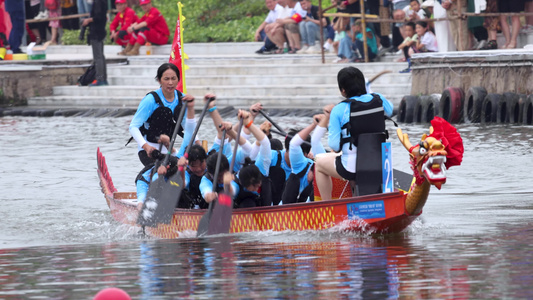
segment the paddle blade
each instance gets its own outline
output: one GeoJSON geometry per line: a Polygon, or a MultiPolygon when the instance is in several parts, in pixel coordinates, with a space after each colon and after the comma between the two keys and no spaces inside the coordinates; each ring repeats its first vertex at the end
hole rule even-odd
{"type": "Polygon", "coordinates": [[[181,195],[183,184],[183,180],[179,172],[177,172],[168,178],[160,176],[154,181],[150,185],[145,201],[137,220],[137,224],[142,226],[157,227],[159,223],[170,224],[177,203],[181,195]]]}
{"type": "Polygon", "coordinates": [[[217,200],[215,205],[209,222],[207,234],[210,235],[226,233],[229,233],[231,222],[233,206],[233,202],[232,198],[228,195],[223,193],[220,193],[217,200]]]}
{"type": "Polygon", "coordinates": [[[208,209],[202,217],[199,222],[197,232],[197,237],[203,236],[203,235],[207,234],[208,230],[209,224],[210,219],[213,212],[213,208],[214,204],[212,201],[209,205],[208,209]]]}

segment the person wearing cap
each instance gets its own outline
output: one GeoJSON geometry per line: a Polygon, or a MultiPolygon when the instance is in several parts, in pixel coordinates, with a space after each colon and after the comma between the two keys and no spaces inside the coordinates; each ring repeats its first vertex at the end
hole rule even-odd
{"type": "MultiPolygon", "coordinates": [[[[115,0],[116,7],[118,12],[113,20],[110,25],[111,40],[124,47],[128,44],[128,42],[131,37],[127,31],[128,27],[135,22],[137,22],[138,18],[134,10],[128,7],[126,0],[115,0]]],[[[118,54],[120,55],[125,55],[125,49],[118,54]]]]}
{"type": "Polygon", "coordinates": [[[157,45],[167,44],[170,33],[169,28],[162,14],[157,8],[153,7],[150,0],[140,0],[139,2],[142,8],[145,13],[138,22],[134,22],[127,30],[131,37],[126,47],[125,55],[139,55],[139,48],[147,42],[157,45]]]}

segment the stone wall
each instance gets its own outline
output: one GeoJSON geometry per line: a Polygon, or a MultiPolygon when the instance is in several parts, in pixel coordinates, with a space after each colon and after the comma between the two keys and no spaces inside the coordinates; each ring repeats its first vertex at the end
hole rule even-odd
{"type": "Polygon", "coordinates": [[[12,69],[2,68],[2,72],[0,72],[0,106],[18,106],[27,104],[27,99],[31,97],[46,96],[53,95],[53,86],[70,85],[76,85],[78,77],[85,72],[86,66],[67,66],[59,67],[37,66],[22,66],[18,65],[12,69]]]}
{"type": "Polygon", "coordinates": [[[435,93],[441,93],[447,87],[460,87],[466,92],[470,87],[477,86],[483,87],[490,93],[497,93],[512,92],[522,94],[533,94],[533,53],[517,50],[508,52],[492,51],[461,52],[457,54],[449,53],[437,53],[414,56],[412,60],[412,86],[411,95],[427,95],[435,93]]]}

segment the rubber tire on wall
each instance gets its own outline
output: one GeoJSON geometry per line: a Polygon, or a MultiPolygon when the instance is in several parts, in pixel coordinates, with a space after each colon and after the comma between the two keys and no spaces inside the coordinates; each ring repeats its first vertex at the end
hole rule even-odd
{"type": "Polygon", "coordinates": [[[487,94],[486,88],[482,87],[470,87],[465,95],[463,113],[463,119],[465,123],[480,123],[480,116],[483,102],[487,94]]]}
{"type": "Polygon", "coordinates": [[[496,121],[498,124],[502,124],[509,123],[509,118],[511,106],[509,104],[513,105],[518,102],[518,95],[514,93],[508,92],[502,93],[502,97],[497,110],[497,116],[496,121]]]}
{"type": "Polygon", "coordinates": [[[398,113],[398,119],[397,117],[398,122],[412,123],[413,122],[414,112],[414,108],[416,104],[419,100],[419,96],[415,96],[407,95],[402,98],[400,102],[398,113]]]}
{"type": "Polygon", "coordinates": [[[506,103],[507,110],[507,114],[506,119],[508,123],[513,124],[518,124],[521,122],[522,110],[523,102],[526,95],[522,95],[514,93],[503,93],[503,99],[506,103]]]}
{"type": "Polygon", "coordinates": [[[462,121],[462,113],[464,97],[464,93],[462,89],[453,87],[447,87],[443,92],[440,101],[439,112],[439,116],[451,123],[457,123],[462,121]]]}
{"type": "Polygon", "coordinates": [[[523,104],[522,111],[522,124],[527,125],[533,125],[533,94],[528,96],[525,100],[523,104]]]}
{"type": "Polygon", "coordinates": [[[442,95],[440,94],[432,94],[428,96],[428,100],[425,106],[423,106],[422,110],[423,122],[426,123],[430,123],[433,119],[434,117],[439,115],[440,99],[442,95]]]}
{"type": "Polygon", "coordinates": [[[502,102],[502,96],[499,94],[487,94],[483,102],[482,107],[480,118],[481,125],[482,124],[486,124],[495,123],[497,119],[498,105],[499,107],[501,100],[502,102]]]}
{"type": "Polygon", "coordinates": [[[416,123],[424,123],[424,118],[422,114],[423,108],[425,105],[426,107],[429,100],[429,96],[419,96],[419,100],[416,103],[413,110],[413,122],[416,123]]]}

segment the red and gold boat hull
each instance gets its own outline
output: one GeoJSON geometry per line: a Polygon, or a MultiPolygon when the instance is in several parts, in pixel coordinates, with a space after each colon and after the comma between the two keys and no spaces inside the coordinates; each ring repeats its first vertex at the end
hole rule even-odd
{"type": "MultiPolygon", "coordinates": [[[[389,233],[400,232],[416,219],[419,215],[409,215],[405,209],[405,202],[406,194],[402,192],[389,193],[347,198],[327,201],[319,201],[264,207],[234,209],[231,222],[230,233],[261,231],[285,231],[324,230],[337,226],[343,230],[350,231],[363,231],[371,233],[389,233]]],[[[98,174],[101,186],[108,205],[115,220],[121,223],[136,226],[136,222],[138,213],[137,208],[136,193],[119,192],[115,189],[108,171],[104,156],[98,150],[98,174]]],[[[159,224],[157,228],[145,227],[146,232],[150,235],[162,238],[177,238],[185,232],[196,231],[200,220],[206,210],[198,209],[180,209],[176,208],[170,224],[159,224]]]]}

